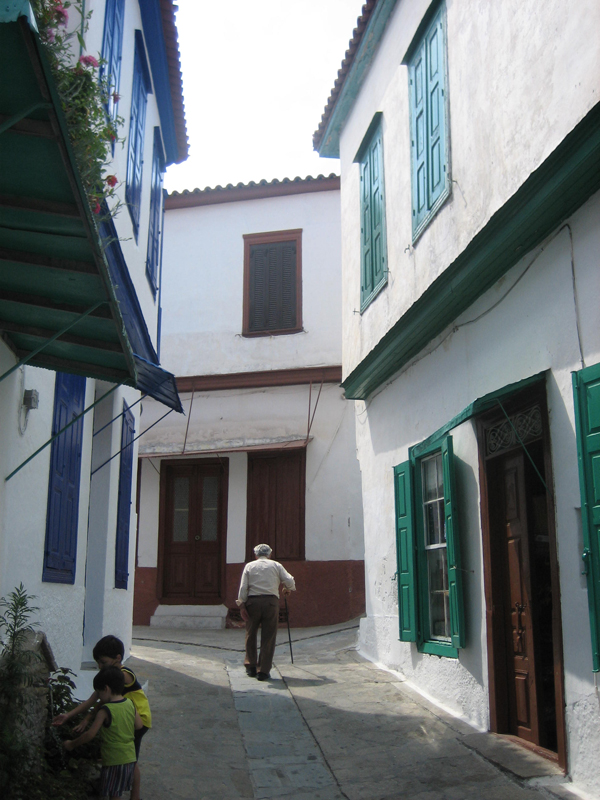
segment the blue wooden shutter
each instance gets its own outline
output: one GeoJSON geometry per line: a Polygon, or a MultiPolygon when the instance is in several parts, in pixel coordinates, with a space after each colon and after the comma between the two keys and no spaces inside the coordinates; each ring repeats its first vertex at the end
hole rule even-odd
{"type": "Polygon", "coordinates": [[[457,648],[465,647],[465,632],[461,569],[460,564],[460,545],[456,509],[456,493],[455,488],[452,437],[448,436],[443,439],[441,449],[442,455],[444,490],[445,529],[446,535],[448,572],[450,621],[450,630],[452,645],[457,648]]]}
{"type": "Polygon", "coordinates": [[[427,138],[426,97],[426,59],[425,44],[423,42],[409,68],[410,107],[411,129],[412,202],[413,224],[413,233],[424,219],[428,211],[427,188],[428,184],[427,169],[427,138]]]}
{"type": "Polygon", "coordinates": [[[148,69],[145,57],[143,39],[140,31],[136,31],[136,36],[130,118],[126,186],[126,198],[133,225],[136,242],[139,228],[141,198],[144,142],[147,99],[147,95],[150,89],[148,69]]]}
{"type": "MultiPolygon", "coordinates": [[[[83,417],[53,441],[51,448],[44,562],[42,579],[49,582],[74,583],[77,542],[78,514],[83,428],[83,417]]],[[[86,381],[84,377],[57,372],[56,377],[52,432],[53,436],[84,410],[85,389],[86,381]]]]}
{"type": "Polygon", "coordinates": [[[593,671],[600,672],[600,363],[573,374],[573,382],[575,398],[576,426],[582,511],[583,535],[583,550],[584,570],[587,577],[588,599],[592,647],[593,671]]]}
{"type": "Polygon", "coordinates": [[[154,145],[152,167],[152,181],[150,203],[150,211],[146,268],[146,273],[154,294],[156,294],[158,286],[158,277],[160,270],[160,258],[161,250],[160,246],[162,210],[162,178],[164,170],[164,159],[160,134],[160,130],[157,126],[154,130],[154,145]]]}
{"type": "Polygon", "coordinates": [[[417,641],[417,603],[416,580],[415,544],[411,470],[411,463],[407,461],[395,467],[394,472],[396,523],[398,598],[399,602],[399,617],[400,639],[404,641],[417,641]]]}
{"type": "Polygon", "coordinates": [[[129,566],[129,539],[133,460],[134,417],[127,405],[124,401],[121,444],[119,482],[118,493],[117,520],[115,555],[115,588],[127,589],[129,566]]]}
{"type": "MultiPolygon", "coordinates": [[[[100,67],[100,77],[109,76],[111,93],[119,93],[122,50],[124,13],[125,0],[107,0],[106,4],[102,50],[102,57],[105,62],[100,67]]],[[[108,99],[107,112],[113,119],[117,116],[117,105],[112,96],[108,99]]]]}
{"type": "Polygon", "coordinates": [[[427,128],[428,182],[428,210],[431,210],[446,187],[446,153],[444,89],[445,70],[444,47],[444,36],[441,13],[428,32],[426,39],[427,77],[427,99],[428,105],[427,128]]]}

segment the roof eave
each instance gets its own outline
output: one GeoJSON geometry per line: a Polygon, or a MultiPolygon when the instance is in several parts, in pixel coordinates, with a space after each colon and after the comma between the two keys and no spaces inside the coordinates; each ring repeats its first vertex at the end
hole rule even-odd
{"type": "Polygon", "coordinates": [[[317,131],[313,139],[314,147],[321,157],[339,158],[339,146],[341,131],[348,118],[355,101],[366,78],[397,0],[379,0],[371,13],[367,26],[363,33],[351,66],[345,78],[332,110],[326,109],[324,116],[328,118],[324,132],[317,131]]]}

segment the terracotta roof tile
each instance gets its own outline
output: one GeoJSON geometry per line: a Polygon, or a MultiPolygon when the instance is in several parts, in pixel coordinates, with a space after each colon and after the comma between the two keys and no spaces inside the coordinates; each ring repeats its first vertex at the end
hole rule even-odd
{"type": "Polygon", "coordinates": [[[186,123],[178,37],[175,18],[175,12],[179,9],[172,0],[160,0],[161,15],[167,55],[169,78],[174,116],[175,132],[177,141],[178,157],[175,163],[180,163],[186,160],[189,154],[189,149],[186,123]]]}
{"type": "Polygon", "coordinates": [[[320,146],[341,91],[352,66],[371,16],[379,0],[368,0],[363,6],[351,39],[327,102],[318,127],[313,136],[313,150],[318,150],[320,146]]]}
{"type": "Polygon", "coordinates": [[[340,189],[340,177],[332,173],[327,176],[321,174],[316,177],[308,176],[304,178],[297,177],[293,179],[285,178],[281,180],[275,179],[270,182],[264,179],[258,182],[251,181],[246,184],[240,183],[236,185],[230,184],[226,186],[207,187],[203,189],[185,190],[180,193],[176,191],[168,195],[165,201],[165,209],[183,208],[279,196],[325,191],[332,191],[340,189]]]}

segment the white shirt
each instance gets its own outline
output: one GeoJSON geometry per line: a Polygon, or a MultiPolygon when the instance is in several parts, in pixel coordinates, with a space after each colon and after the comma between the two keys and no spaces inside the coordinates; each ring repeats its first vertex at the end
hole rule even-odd
{"type": "Polygon", "coordinates": [[[256,560],[245,565],[241,580],[237,603],[238,607],[250,597],[258,595],[273,595],[279,598],[279,587],[281,582],[290,590],[295,590],[295,582],[293,576],[287,572],[281,564],[264,556],[260,556],[256,560]]]}

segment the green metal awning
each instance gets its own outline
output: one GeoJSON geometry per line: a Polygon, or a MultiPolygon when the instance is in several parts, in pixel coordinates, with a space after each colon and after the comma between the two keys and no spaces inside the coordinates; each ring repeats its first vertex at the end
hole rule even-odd
{"type": "Polygon", "coordinates": [[[60,102],[37,33],[31,28],[27,17],[22,16],[13,22],[0,22],[0,329],[3,339],[19,359],[28,357],[46,343],[28,362],[32,365],[137,386],[136,364],[106,260],[73,155],[60,102]],[[67,328],[66,332],[49,342],[58,333],[67,328]]]}

